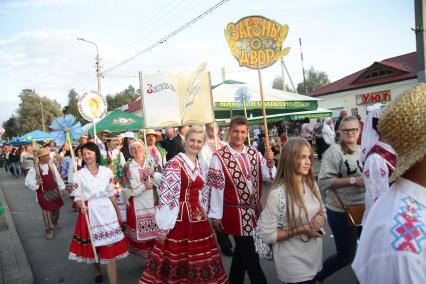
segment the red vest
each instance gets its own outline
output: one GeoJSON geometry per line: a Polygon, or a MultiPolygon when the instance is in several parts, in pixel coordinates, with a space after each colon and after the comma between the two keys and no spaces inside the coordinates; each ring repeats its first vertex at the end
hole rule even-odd
{"type": "Polygon", "coordinates": [[[54,211],[62,207],[63,203],[61,196],[60,196],[57,184],[54,178],[54,175],[49,165],[47,176],[41,174],[41,168],[40,170],[41,178],[43,182],[43,187],[39,185],[39,189],[37,191],[37,199],[40,206],[43,210],[50,211],[54,211]],[[46,201],[44,192],[46,192],[47,191],[54,191],[56,192],[58,197],[54,200],[47,200],[46,201]]]}
{"type": "Polygon", "coordinates": [[[227,147],[223,147],[222,149],[218,150],[217,154],[220,159],[225,178],[224,198],[222,224],[224,228],[223,232],[236,236],[251,236],[253,230],[256,226],[257,215],[256,210],[261,198],[262,190],[262,184],[261,163],[257,151],[254,147],[249,147],[247,151],[247,155],[249,167],[249,177],[251,181],[253,189],[253,193],[251,193],[247,186],[247,177],[245,177],[239,161],[238,162],[227,147]]]}

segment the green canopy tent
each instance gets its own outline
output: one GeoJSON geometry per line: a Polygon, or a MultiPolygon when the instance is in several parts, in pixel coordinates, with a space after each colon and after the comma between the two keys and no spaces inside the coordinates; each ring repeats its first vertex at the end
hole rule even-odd
{"type": "MultiPolygon", "coordinates": [[[[286,113],[270,115],[267,115],[267,122],[269,123],[280,122],[284,120],[302,120],[305,118],[313,119],[316,118],[323,118],[332,116],[332,111],[327,109],[321,108],[316,109],[318,110],[286,113]]],[[[263,124],[263,116],[259,116],[257,117],[248,117],[248,121],[250,125],[258,125],[263,124]]],[[[230,119],[215,119],[219,125],[226,125],[230,123],[230,119]]]]}
{"type": "MultiPolygon", "coordinates": [[[[262,112],[260,92],[258,86],[252,85],[237,81],[227,80],[217,85],[212,87],[213,99],[216,119],[226,119],[236,115],[244,115],[243,106],[239,106],[235,98],[241,88],[246,88],[250,101],[246,104],[247,114],[248,117],[252,116],[257,117],[262,116],[262,112]]],[[[293,93],[271,88],[264,88],[264,95],[266,111],[267,115],[271,115],[304,111],[315,111],[318,107],[318,99],[293,93]]]]}
{"type": "MultiPolygon", "coordinates": [[[[109,112],[105,117],[96,123],[96,131],[99,132],[103,130],[107,130],[111,132],[115,132],[136,131],[144,128],[143,118],[139,116],[119,110],[114,110],[109,112]]],[[[92,136],[94,129],[92,126],[88,131],[92,136]]]]}

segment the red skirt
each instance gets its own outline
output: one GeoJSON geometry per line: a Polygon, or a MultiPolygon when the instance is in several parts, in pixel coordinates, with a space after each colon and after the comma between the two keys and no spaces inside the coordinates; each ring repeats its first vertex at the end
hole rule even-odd
{"type": "MultiPolygon", "coordinates": [[[[79,213],[72,241],[71,242],[69,258],[71,260],[76,260],[77,262],[96,263],[95,258],[85,217],[80,211],[79,213]]],[[[127,257],[128,255],[127,242],[125,237],[120,241],[109,245],[96,247],[97,255],[99,259],[99,263],[104,264],[115,261],[115,260],[127,257]]]]}
{"type": "Polygon", "coordinates": [[[216,240],[208,221],[202,221],[194,223],[189,222],[187,210],[183,210],[182,221],[177,221],[174,228],[170,231],[163,245],[156,241],[149,260],[139,280],[139,284],[146,283],[177,283],[228,283],[227,278],[222,263],[216,240]]]}
{"type": "Polygon", "coordinates": [[[147,240],[143,241],[141,240],[137,240],[137,223],[134,206],[133,197],[129,198],[129,205],[126,211],[126,232],[125,232],[128,242],[129,252],[133,254],[141,257],[145,259],[148,259],[152,249],[155,243],[155,239],[147,240]]]}

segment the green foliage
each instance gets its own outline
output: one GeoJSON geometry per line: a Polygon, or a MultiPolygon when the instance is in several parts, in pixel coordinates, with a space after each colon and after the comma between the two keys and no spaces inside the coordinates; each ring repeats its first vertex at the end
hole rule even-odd
{"type": "Polygon", "coordinates": [[[48,127],[54,118],[58,117],[62,115],[61,109],[59,103],[46,97],[42,97],[37,94],[34,90],[29,89],[25,89],[21,91],[20,96],[21,102],[17,111],[18,116],[17,120],[21,131],[24,133],[32,131],[38,129],[43,131],[42,122],[42,111],[43,111],[45,127],[45,131],[49,131],[48,127]]]}
{"type": "MultiPolygon", "coordinates": [[[[283,90],[283,81],[281,76],[276,76],[273,81],[272,86],[272,88],[280,90],[283,90]]],[[[286,91],[291,92],[295,92],[287,83],[286,86],[286,91]]]]}
{"type": "Polygon", "coordinates": [[[69,114],[73,115],[76,119],[76,120],[81,122],[82,124],[83,125],[87,123],[88,123],[81,115],[79,111],[78,106],[79,95],[74,89],[70,89],[68,95],[68,105],[65,106],[61,111],[65,114],[69,114]]]}
{"type": "Polygon", "coordinates": [[[126,89],[114,95],[107,95],[106,98],[108,107],[108,111],[110,111],[120,107],[136,100],[139,96],[139,90],[135,90],[135,88],[131,85],[129,85],[126,89]]]}
{"type": "Polygon", "coordinates": [[[20,131],[17,119],[13,114],[9,119],[2,123],[4,124],[2,125],[5,130],[5,132],[3,136],[3,138],[7,138],[11,139],[14,137],[20,136],[24,133],[20,132],[20,131]]]}
{"type": "Polygon", "coordinates": [[[326,85],[330,83],[328,76],[325,72],[321,71],[317,71],[311,66],[309,70],[305,71],[306,85],[306,93],[305,91],[305,87],[303,83],[304,82],[299,83],[297,86],[297,92],[300,94],[305,94],[313,91],[314,90],[326,85]]]}

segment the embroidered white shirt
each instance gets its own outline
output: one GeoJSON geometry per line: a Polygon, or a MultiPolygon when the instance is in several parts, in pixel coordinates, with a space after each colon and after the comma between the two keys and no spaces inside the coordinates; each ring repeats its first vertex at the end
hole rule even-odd
{"type": "Polygon", "coordinates": [[[388,191],[384,193],[372,208],[363,228],[356,256],[352,266],[360,283],[367,284],[426,283],[426,188],[404,178],[398,178],[388,191]]]}
{"type": "MultiPolygon", "coordinates": [[[[40,187],[37,183],[36,173],[34,167],[31,167],[29,170],[25,179],[25,186],[30,189],[34,191],[35,191],[40,187]]],[[[55,165],[51,164],[53,171],[53,175],[56,182],[59,190],[63,190],[65,189],[65,185],[55,165]]],[[[49,165],[47,164],[40,164],[40,175],[44,176],[48,174],[49,165]]]]}
{"type": "MultiPolygon", "coordinates": [[[[170,229],[174,228],[178,214],[180,209],[179,202],[181,187],[181,183],[182,179],[181,174],[181,167],[184,167],[189,178],[193,181],[199,176],[205,182],[203,171],[198,162],[194,165],[192,161],[183,153],[179,153],[178,155],[167,162],[163,172],[160,188],[159,204],[156,208],[156,213],[155,218],[157,225],[160,230],[168,232],[170,229]],[[178,158],[182,158],[183,163],[177,160],[178,158]]],[[[207,211],[207,202],[206,187],[204,187],[199,194],[199,200],[201,205],[205,212],[207,211]]]]}
{"type": "MultiPolygon", "coordinates": [[[[373,205],[380,196],[389,189],[389,170],[387,165],[387,161],[378,154],[374,153],[369,155],[365,162],[363,173],[364,180],[366,192],[365,195],[365,210],[363,219],[363,223],[364,223],[373,205]]],[[[391,153],[395,154],[395,152],[391,146],[387,144],[380,142],[375,143],[391,153]]]]}
{"type": "MultiPolygon", "coordinates": [[[[211,185],[209,189],[210,193],[210,203],[209,218],[222,219],[223,213],[223,205],[225,184],[224,182],[220,182],[212,186],[211,185]]],[[[241,169],[244,175],[246,175],[246,184],[249,191],[253,194],[253,187],[250,175],[251,170],[251,166],[247,157],[247,153],[248,147],[244,146],[243,151],[239,153],[233,149],[228,143],[227,146],[229,150],[238,162],[241,169]]],[[[261,162],[261,170],[263,181],[271,182],[274,178],[276,174],[276,167],[270,168],[267,166],[267,162],[260,152],[257,151],[257,155],[258,155],[261,162]]],[[[209,171],[214,171],[220,173],[221,177],[219,179],[223,181],[225,180],[225,176],[220,159],[217,155],[213,155],[210,164],[209,171]]]]}

